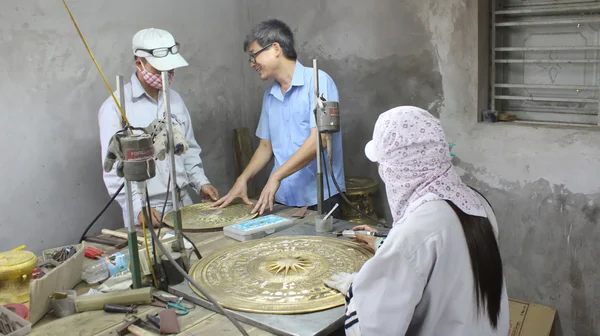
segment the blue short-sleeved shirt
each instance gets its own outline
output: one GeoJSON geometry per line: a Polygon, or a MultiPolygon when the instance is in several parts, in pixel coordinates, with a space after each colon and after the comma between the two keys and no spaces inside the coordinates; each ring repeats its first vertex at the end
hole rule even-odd
{"type": "MultiPolygon", "coordinates": [[[[266,91],[263,98],[262,111],[257,129],[256,136],[262,139],[271,141],[275,160],[273,172],[293,156],[309,137],[311,128],[315,128],[315,120],[313,111],[314,101],[314,80],[313,69],[305,67],[297,60],[291,85],[285,95],[281,92],[280,84],[275,81],[266,91]]],[[[305,167],[283,180],[275,197],[276,201],[289,206],[311,206],[317,204],[317,194],[316,177],[317,165],[316,158],[305,167]]],[[[340,189],[345,192],[341,131],[333,134],[333,170],[340,189]]],[[[326,100],[339,101],[339,97],[337,87],[329,75],[323,71],[319,71],[319,90],[326,100]]],[[[329,166],[327,165],[330,194],[327,188],[327,180],[323,178],[324,194],[326,199],[338,193],[330,176],[329,166]]]]}

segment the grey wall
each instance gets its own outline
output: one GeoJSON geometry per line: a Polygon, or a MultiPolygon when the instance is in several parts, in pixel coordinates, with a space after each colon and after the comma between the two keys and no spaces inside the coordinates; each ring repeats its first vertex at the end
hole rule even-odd
{"type": "MultiPolygon", "coordinates": [[[[102,180],[97,114],[100,105],[108,96],[108,92],[77,34],[61,1],[32,1],[4,0],[0,14],[0,44],[4,51],[0,55],[0,100],[3,104],[3,128],[0,139],[6,152],[0,164],[4,192],[0,199],[0,251],[26,244],[32,251],[73,243],[109,198],[102,180]]],[[[177,71],[173,85],[181,93],[192,115],[196,137],[204,151],[202,155],[209,179],[223,192],[227,190],[235,177],[233,161],[231,129],[248,123],[243,112],[243,83],[239,26],[240,9],[238,0],[202,1],[84,1],[70,0],[69,5],[110,84],[114,88],[115,76],[120,73],[128,80],[134,69],[130,38],[140,29],[150,27],[168,29],[182,44],[182,53],[191,66],[177,71]]],[[[96,225],[96,229],[122,227],[120,207],[115,203],[96,225]]]]}
{"type": "MultiPolygon", "coordinates": [[[[492,202],[501,224],[500,242],[510,296],[558,308],[560,329],[564,335],[594,335],[600,333],[599,241],[598,206],[600,195],[596,173],[600,165],[599,133],[595,130],[476,123],[477,112],[485,108],[487,87],[487,6],[483,0],[446,0],[311,1],[226,0],[218,1],[176,1],[165,5],[158,1],[69,2],[111,84],[117,71],[129,76],[132,66],[129,46],[131,35],[141,27],[154,26],[171,30],[184,45],[183,53],[193,66],[179,71],[174,84],[183,96],[193,116],[196,136],[204,150],[207,175],[225,193],[234,180],[231,128],[247,125],[253,132],[258,118],[262,94],[266,84],[249,68],[240,43],[253,24],[270,17],[282,18],[295,29],[301,61],[308,66],[314,56],[320,60],[320,67],[331,75],[339,87],[343,111],[344,151],[347,175],[377,176],[376,170],[361,154],[378,114],[391,107],[410,104],[425,107],[441,118],[450,141],[456,143],[457,166],[467,182],[481,190],[492,202]]],[[[98,107],[108,94],[59,2],[6,0],[0,15],[0,35],[5,52],[0,54],[2,80],[0,98],[4,104],[5,125],[0,141],[18,146],[5,154],[0,170],[5,179],[5,192],[0,203],[4,221],[0,221],[0,250],[26,243],[35,250],[71,242],[109,198],[102,184],[96,115],[98,107]]],[[[113,206],[98,227],[121,226],[118,206],[113,206]]],[[[380,211],[386,210],[385,200],[380,200],[380,211]]]]}

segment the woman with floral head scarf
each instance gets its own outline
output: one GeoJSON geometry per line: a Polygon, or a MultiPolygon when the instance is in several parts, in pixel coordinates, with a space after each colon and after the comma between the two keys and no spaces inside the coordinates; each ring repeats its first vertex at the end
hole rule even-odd
{"type": "MultiPolygon", "coordinates": [[[[480,336],[509,334],[508,302],[502,269],[502,263],[497,241],[497,226],[494,214],[486,200],[463,183],[453,168],[447,141],[439,121],[425,110],[404,105],[381,114],[376,123],[372,140],[366,145],[365,152],[370,160],[378,163],[378,171],[385,185],[394,224],[384,242],[360,234],[358,238],[368,243],[375,251],[375,256],[365,263],[358,273],[337,275],[324,283],[346,295],[346,314],[345,327],[347,335],[475,335],[480,336]]],[[[361,225],[360,229],[373,229],[361,225]]]]}

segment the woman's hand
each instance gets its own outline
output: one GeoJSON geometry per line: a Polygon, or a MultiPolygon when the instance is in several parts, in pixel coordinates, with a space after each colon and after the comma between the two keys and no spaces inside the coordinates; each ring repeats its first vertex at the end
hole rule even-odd
{"type": "MultiPolygon", "coordinates": [[[[374,246],[376,238],[375,236],[366,235],[358,233],[356,233],[354,240],[356,242],[364,243],[365,244],[374,252],[375,250],[375,246],[374,246]]],[[[378,233],[378,230],[367,225],[360,225],[353,228],[354,231],[366,231],[378,233]]]]}

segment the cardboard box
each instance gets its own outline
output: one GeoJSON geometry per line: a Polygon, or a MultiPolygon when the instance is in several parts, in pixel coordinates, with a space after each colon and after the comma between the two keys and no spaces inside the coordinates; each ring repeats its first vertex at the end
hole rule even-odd
{"type": "Polygon", "coordinates": [[[40,320],[51,308],[51,300],[50,295],[56,291],[60,292],[70,290],[81,282],[83,263],[85,258],[84,253],[86,246],[85,242],[77,245],[72,245],[78,250],[75,254],[60,265],[49,272],[41,279],[31,280],[30,287],[29,320],[33,325],[40,320]]]}
{"type": "Polygon", "coordinates": [[[554,334],[553,326],[556,315],[556,309],[549,307],[521,301],[509,299],[509,315],[510,321],[509,336],[549,336],[554,334]]]}

